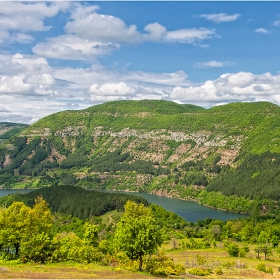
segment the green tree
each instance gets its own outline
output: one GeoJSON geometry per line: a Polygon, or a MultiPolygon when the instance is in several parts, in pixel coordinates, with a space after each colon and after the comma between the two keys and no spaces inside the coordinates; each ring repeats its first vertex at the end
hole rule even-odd
{"type": "Polygon", "coordinates": [[[129,200],[125,205],[125,212],[117,226],[114,238],[115,249],[123,251],[131,260],[139,260],[139,270],[142,271],[143,257],[146,255],[152,254],[156,252],[157,248],[162,244],[163,240],[161,231],[155,226],[155,221],[152,215],[152,212],[150,208],[146,207],[142,204],[137,204],[129,200]]]}
{"type": "Polygon", "coordinates": [[[53,224],[53,218],[46,202],[42,197],[37,197],[35,200],[35,204],[33,208],[27,206],[22,202],[15,202],[7,208],[0,209],[0,243],[5,251],[9,253],[15,251],[15,257],[18,257],[20,253],[20,248],[25,248],[25,254],[29,255],[28,248],[32,251],[32,256],[38,256],[33,252],[37,250],[39,254],[46,241],[41,236],[47,236],[53,224]]]}
{"type": "Polygon", "coordinates": [[[84,225],[84,230],[85,230],[84,234],[84,238],[83,240],[85,245],[89,245],[95,247],[99,246],[98,245],[98,227],[95,225],[91,224],[87,222],[84,225]]]}
{"type": "Polygon", "coordinates": [[[238,257],[239,255],[240,250],[237,244],[233,243],[230,243],[226,248],[227,251],[231,257],[238,257]]]}

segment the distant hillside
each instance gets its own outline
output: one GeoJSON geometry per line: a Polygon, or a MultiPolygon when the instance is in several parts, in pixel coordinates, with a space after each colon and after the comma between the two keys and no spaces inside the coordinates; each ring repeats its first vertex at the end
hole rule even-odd
{"type": "Polygon", "coordinates": [[[205,109],[197,106],[178,104],[168,101],[142,100],[144,101],[120,101],[104,103],[79,111],[65,111],[48,116],[31,125],[0,147],[0,186],[37,187],[65,184],[73,184],[94,188],[147,191],[153,193],[192,199],[214,207],[244,212],[251,212],[251,199],[258,196],[263,199],[278,200],[280,184],[278,168],[280,149],[280,107],[268,102],[244,103],[236,103],[205,109]],[[223,195],[232,196],[229,203],[223,195]],[[211,196],[211,191],[215,192],[216,196],[211,196]],[[246,200],[235,199],[240,196],[246,200]]]}
{"type": "Polygon", "coordinates": [[[0,122],[0,143],[1,141],[1,140],[5,140],[10,138],[14,136],[15,135],[20,132],[28,126],[27,124],[14,123],[6,122],[0,122]]]}

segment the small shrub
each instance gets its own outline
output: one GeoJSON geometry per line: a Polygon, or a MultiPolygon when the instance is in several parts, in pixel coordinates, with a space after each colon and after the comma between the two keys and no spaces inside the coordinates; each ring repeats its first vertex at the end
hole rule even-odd
{"type": "Polygon", "coordinates": [[[227,245],[226,249],[230,256],[233,257],[238,257],[239,255],[240,250],[238,246],[238,245],[235,244],[235,243],[231,243],[227,245]]]}
{"type": "Polygon", "coordinates": [[[273,269],[270,267],[266,269],[266,273],[272,274],[273,276],[273,269]]]}
{"type": "Polygon", "coordinates": [[[261,263],[257,265],[256,269],[263,272],[266,272],[266,268],[264,263],[261,263]]]}
{"type": "Polygon", "coordinates": [[[196,255],[198,265],[204,265],[206,262],[206,258],[204,256],[196,255]]]}
{"type": "Polygon", "coordinates": [[[212,274],[214,272],[210,269],[202,268],[196,268],[198,267],[189,269],[189,274],[190,274],[198,276],[207,276],[212,274]]]}
{"type": "Polygon", "coordinates": [[[157,255],[151,256],[148,258],[144,260],[144,270],[154,275],[162,275],[166,276],[173,275],[177,275],[184,274],[185,272],[183,265],[179,264],[175,264],[173,260],[169,258],[162,253],[158,253],[157,255]]]}
{"type": "Polygon", "coordinates": [[[235,264],[235,262],[231,262],[227,261],[228,262],[225,262],[222,266],[228,269],[233,268],[235,264]]]}
{"type": "Polygon", "coordinates": [[[215,270],[215,274],[218,275],[223,275],[223,272],[221,268],[216,268],[215,270]]]}

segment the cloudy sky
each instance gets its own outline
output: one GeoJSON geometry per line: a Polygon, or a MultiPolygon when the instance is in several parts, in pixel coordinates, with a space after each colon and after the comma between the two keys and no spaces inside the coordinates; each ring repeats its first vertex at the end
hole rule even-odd
{"type": "Polygon", "coordinates": [[[44,116],[63,110],[87,108],[92,105],[114,100],[162,99],[199,105],[207,108],[216,105],[239,101],[270,101],[280,106],[280,2],[61,2],[20,2],[0,1],[0,121],[32,123],[44,116]]]}

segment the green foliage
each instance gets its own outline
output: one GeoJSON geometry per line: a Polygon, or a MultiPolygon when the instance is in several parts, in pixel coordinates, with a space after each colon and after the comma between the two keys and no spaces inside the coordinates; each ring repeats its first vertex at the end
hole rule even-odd
{"type": "Polygon", "coordinates": [[[28,207],[21,202],[15,202],[7,208],[0,209],[0,247],[4,254],[9,254],[16,258],[19,256],[21,248],[23,249],[24,259],[35,259],[44,262],[48,256],[45,252],[45,247],[49,247],[48,234],[52,225],[52,216],[50,210],[48,209],[46,201],[43,200],[41,196],[35,200],[35,204],[33,208],[28,207]],[[14,250],[14,254],[10,253],[14,250]]]}
{"type": "Polygon", "coordinates": [[[270,267],[266,268],[266,267],[265,263],[259,263],[256,268],[258,271],[261,271],[266,273],[273,274],[273,269],[270,267]]]}
{"type": "Polygon", "coordinates": [[[214,271],[216,275],[223,275],[223,272],[221,268],[216,268],[214,271]]]}
{"type": "Polygon", "coordinates": [[[162,237],[161,231],[155,226],[155,221],[152,215],[151,209],[146,207],[142,204],[137,204],[134,202],[128,201],[125,205],[125,211],[120,221],[117,225],[117,228],[114,237],[114,244],[116,249],[122,251],[132,260],[139,260],[139,270],[142,270],[143,257],[147,255],[152,254],[156,251],[159,245],[163,242],[162,237]]]}
{"type": "Polygon", "coordinates": [[[227,245],[226,249],[230,256],[233,257],[238,257],[239,255],[240,249],[238,245],[234,243],[231,243],[227,245]]]}
{"type": "MultiPolygon", "coordinates": [[[[141,202],[148,206],[148,202],[144,198],[117,193],[107,193],[88,190],[75,186],[53,186],[39,189],[20,196],[14,196],[14,200],[20,200],[24,202],[28,205],[32,206],[36,197],[42,195],[49,204],[49,206],[52,212],[58,212],[65,215],[70,215],[82,219],[87,219],[94,216],[98,216],[115,209],[122,210],[125,203],[129,200],[141,202]]],[[[8,199],[3,199],[6,204],[8,199]]],[[[1,198],[0,200],[0,206],[1,204],[1,198]]]]}
{"type": "Polygon", "coordinates": [[[221,192],[228,196],[234,195],[246,197],[252,199],[258,196],[264,198],[269,198],[275,200],[279,200],[280,196],[279,192],[276,191],[280,183],[280,176],[278,171],[280,162],[280,158],[279,154],[267,152],[258,155],[247,154],[242,157],[243,161],[238,165],[236,169],[232,169],[226,172],[223,172],[209,183],[207,187],[209,191],[221,192]]]}
{"type": "Polygon", "coordinates": [[[195,275],[198,276],[208,276],[212,274],[213,273],[212,269],[208,268],[201,268],[195,267],[190,269],[189,270],[189,274],[195,275]]]}
{"type": "Polygon", "coordinates": [[[182,264],[175,264],[173,260],[167,257],[162,253],[158,253],[158,254],[150,256],[144,260],[144,270],[154,275],[165,276],[176,275],[185,274],[185,270],[182,264]]]}

